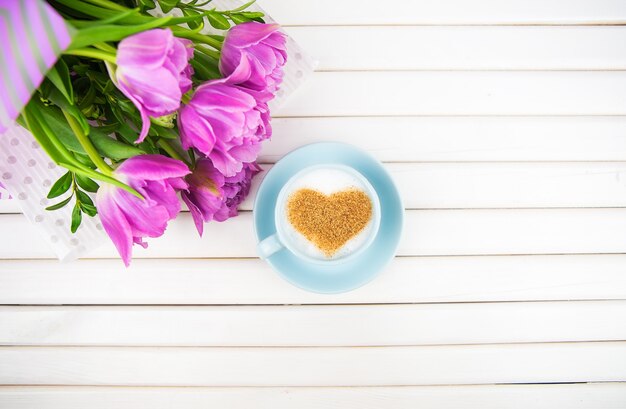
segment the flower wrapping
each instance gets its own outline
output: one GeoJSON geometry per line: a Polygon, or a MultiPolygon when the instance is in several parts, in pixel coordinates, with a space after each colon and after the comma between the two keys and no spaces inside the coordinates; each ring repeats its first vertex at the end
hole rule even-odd
{"type": "MultiPolygon", "coordinates": [[[[61,260],[70,260],[84,255],[107,240],[99,215],[92,218],[84,218],[79,230],[73,235],[68,228],[72,217],[72,210],[69,206],[49,213],[44,209],[50,204],[46,196],[52,184],[66,171],[52,162],[43,151],[30,132],[15,123],[15,119],[41,82],[45,74],[72,39],[72,28],[66,25],[62,18],[42,0],[0,0],[0,43],[4,61],[0,69],[0,96],[2,103],[0,110],[0,181],[12,195],[12,200],[16,200],[25,215],[61,260]]],[[[288,36],[286,49],[289,57],[284,68],[283,82],[275,97],[269,104],[274,113],[287,98],[314,70],[315,62],[288,36]]],[[[249,189],[249,181],[237,189],[227,186],[241,186],[237,178],[243,171],[232,178],[233,182],[226,181],[225,189],[235,189],[230,203],[239,204],[237,193],[241,189],[249,189]]],[[[210,3],[210,8],[221,7],[232,8],[245,3],[241,1],[229,1],[215,0],[210,3]]],[[[223,212],[236,214],[236,208],[228,207],[223,212]]],[[[258,5],[254,4],[248,9],[262,11],[258,5]]],[[[267,22],[273,21],[266,14],[265,18],[267,22]]],[[[216,32],[211,27],[203,31],[216,32]]],[[[4,194],[0,197],[4,200],[8,195],[4,194]]]]}

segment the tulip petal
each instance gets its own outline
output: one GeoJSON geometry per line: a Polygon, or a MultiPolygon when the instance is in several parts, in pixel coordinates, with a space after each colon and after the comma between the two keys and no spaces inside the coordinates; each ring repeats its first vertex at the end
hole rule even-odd
{"type": "Polygon", "coordinates": [[[275,32],[263,40],[263,43],[275,49],[280,51],[282,55],[286,57],[286,37],[283,33],[279,32],[275,32]]]}
{"type": "Polygon", "coordinates": [[[180,101],[183,93],[188,91],[192,86],[191,77],[193,70],[187,61],[193,56],[193,43],[188,40],[174,37],[170,29],[153,29],[127,37],[122,40],[118,46],[116,78],[116,86],[130,99],[140,112],[142,121],[141,131],[137,143],[142,142],[148,133],[150,126],[149,117],[158,117],[174,113],[180,106],[180,101]]]}
{"type": "Polygon", "coordinates": [[[149,71],[131,68],[119,69],[117,77],[119,82],[126,90],[125,95],[131,95],[140,102],[150,115],[156,117],[171,114],[179,108],[182,95],[177,77],[174,77],[166,68],[162,67],[149,71]]]}
{"type": "Polygon", "coordinates": [[[115,172],[127,175],[133,178],[147,180],[160,180],[169,178],[182,177],[190,173],[189,168],[181,161],[160,155],[156,154],[148,154],[136,156],[123,162],[115,172]]]}
{"type": "Polygon", "coordinates": [[[229,150],[229,154],[236,160],[242,162],[251,162],[255,160],[260,152],[261,148],[261,143],[252,143],[250,144],[245,144],[238,146],[233,147],[229,150]]]}
{"type": "Polygon", "coordinates": [[[233,176],[242,169],[242,163],[233,158],[229,153],[230,152],[214,149],[209,156],[213,163],[216,169],[225,176],[233,176]]]}
{"type": "Polygon", "coordinates": [[[182,147],[186,150],[194,147],[205,154],[209,154],[212,150],[216,141],[216,136],[210,123],[202,117],[190,106],[185,106],[180,110],[178,120],[182,147]]]}
{"type": "MultiPolygon", "coordinates": [[[[159,205],[166,209],[167,212],[170,219],[175,218],[180,211],[181,207],[178,197],[169,182],[157,181],[151,181],[144,189],[149,196],[159,205]]],[[[184,186],[185,189],[188,186],[184,186]]]]}
{"type": "Polygon", "coordinates": [[[235,87],[225,84],[208,82],[198,87],[190,104],[199,112],[209,112],[216,109],[231,112],[238,112],[243,110],[252,109],[257,103],[251,95],[235,87]]]}
{"type": "Polygon", "coordinates": [[[174,37],[170,29],[152,29],[128,37],[121,41],[118,47],[117,60],[117,64],[124,67],[133,66],[145,67],[147,69],[155,69],[162,66],[174,41],[174,37]]]}
{"type": "Polygon", "coordinates": [[[255,22],[246,22],[232,27],[228,32],[226,41],[238,48],[246,47],[257,44],[267,38],[272,34],[280,29],[279,24],[263,24],[255,22]]]}
{"type": "Polygon", "coordinates": [[[119,208],[123,209],[132,232],[132,236],[140,236],[157,237],[163,234],[169,217],[167,210],[162,206],[155,206],[156,202],[148,199],[140,199],[133,195],[125,191],[120,191],[114,196],[116,204],[119,208]]]}
{"type": "Polygon", "coordinates": [[[117,250],[125,265],[128,267],[132,256],[132,245],[133,241],[131,228],[123,212],[119,209],[111,196],[114,192],[107,192],[105,188],[100,188],[96,197],[96,202],[103,228],[110,238],[117,250]]]}
{"type": "Polygon", "coordinates": [[[200,237],[202,237],[203,233],[204,220],[202,214],[200,210],[193,201],[189,198],[187,193],[183,192],[181,196],[184,201],[188,207],[191,214],[196,228],[200,237]]]}
{"type": "Polygon", "coordinates": [[[226,82],[230,84],[238,84],[246,82],[250,78],[251,74],[251,67],[247,57],[240,53],[238,53],[238,58],[236,62],[238,64],[230,64],[225,62],[223,58],[220,58],[219,67],[221,73],[224,74],[225,71],[222,67],[223,64],[229,65],[235,67],[230,75],[226,78],[226,82]]]}

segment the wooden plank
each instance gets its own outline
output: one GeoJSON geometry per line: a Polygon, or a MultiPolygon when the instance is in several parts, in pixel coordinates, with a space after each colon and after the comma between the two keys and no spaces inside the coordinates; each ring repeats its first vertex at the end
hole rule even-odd
{"type": "Polygon", "coordinates": [[[261,346],[265,347],[288,346],[372,346],[468,344],[626,340],[626,301],[576,302],[500,303],[468,303],[408,305],[299,306],[179,307],[0,307],[0,345],[91,346],[261,346]]]}
{"type": "Polygon", "coordinates": [[[318,70],[331,71],[370,70],[588,70],[610,70],[626,68],[626,51],[622,45],[626,40],[626,26],[563,26],[553,27],[531,26],[381,26],[374,27],[354,26],[332,27],[289,27],[285,30],[311,55],[319,60],[318,70]]]}
{"type": "Polygon", "coordinates": [[[264,144],[260,159],[264,162],[275,162],[288,152],[305,144],[324,141],[339,141],[353,144],[372,153],[382,161],[414,161],[443,162],[464,161],[626,161],[626,117],[483,117],[334,117],[312,118],[275,118],[273,122],[274,138],[264,144]]]}
{"type": "MultiPolygon", "coordinates": [[[[273,139],[264,143],[260,161],[264,163],[274,163],[291,150],[310,143],[326,141],[338,141],[353,144],[371,153],[384,162],[418,162],[551,161],[626,161],[626,116],[601,117],[335,117],[313,118],[275,118],[272,123],[274,131],[273,139]]],[[[16,201],[1,199],[0,206],[8,205],[16,201]]]]}
{"type": "Polygon", "coordinates": [[[460,24],[464,25],[479,24],[615,24],[626,22],[626,5],[618,0],[599,0],[591,2],[583,0],[554,0],[550,1],[532,0],[527,1],[515,0],[496,1],[492,0],[446,0],[434,2],[426,0],[399,0],[391,4],[382,4],[375,0],[346,0],[339,2],[324,0],[297,5],[279,0],[261,0],[260,5],[267,10],[276,21],[289,25],[405,25],[460,24]]]}
{"type": "Polygon", "coordinates": [[[272,271],[266,263],[258,259],[172,260],[136,259],[128,270],[119,260],[84,260],[63,264],[55,260],[24,260],[0,261],[0,304],[279,304],[397,303],[552,300],[626,299],[626,255],[598,255],[594,256],[529,256],[396,258],[384,273],[370,284],[351,292],[334,295],[322,295],[303,291],[289,284],[272,271]]]}
{"type": "MultiPolygon", "coordinates": [[[[608,163],[462,163],[393,163],[386,165],[395,180],[402,195],[405,207],[409,209],[511,208],[590,207],[626,207],[626,163],[606,162],[608,163]]],[[[265,172],[262,172],[254,183],[250,196],[241,206],[244,210],[252,210],[255,196],[265,172]]],[[[264,169],[271,169],[270,165],[264,165],[264,169]]]]}
{"type": "Polygon", "coordinates": [[[371,386],[518,383],[623,381],[626,377],[626,342],[593,342],[588,343],[509,344],[505,345],[378,347],[342,348],[210,348],[178,347],[162,348],[136,347],[0,347],[0,383],[12,385],[113,385],[144,386],[371,386]]]}
{"type": "MultiPolygon", "coordinates": [[[[405,227],[398,253],[403,256],[487,255],[538,254],[626,253],[626,208],[601,209],[433,210],[406,210],[405,227]]],[[[252,216],[251,212],[243,212],[240,216],[223,223],[213,223],[206,226],[204,238],[194,238],[196,233],[190,215],[182,212],[176,220],[170,222],[167,232],[157,240],[151,240],[148,250],[137,246],[134,250],[134,258],[227,257],[256,257],[256,240],[253,233],[252,216]]],[[[50,258],[54,257],[43,238],[38,236],[27,220],[21,215],[6,214],[0,216],[0,220],[5,230],[12,233],[0,235],[0,258],[9,259],[38,258],[50,258]]],[[[118,258],[112,243],[108,242],[90,253],[87,257],[98,258],[118,258]]]]}
{"type": "Polygon", "coordinates": [[[279,116],[356,116],[453,115],[626,115],[626,71],[399,71],[390,76],[388,72],[367,71],[363,72],[316,72],[274,115],[279,116]]]}
{"type": "Polygon", "coordinates": [[[229,408],[247,408],[253,401],[255,409],[314,409],[334,407],[341,408],[376,409],[388,408],[401,409],[413,409],[417,406],[432,409],[447,409],[461,405],[468,409],[493,409],[505,407],[509,409],[526,409],[530,407],[537,409],[567,408],[574,409],[622,409],[626,396],[626,383],[594,383],[588,384],[499,385],[434,386],[377,387],[317,387],[250,388],[172,387],[165,388],[151,387],[32,387],[0,386],[0,406],[12,409],[83,409],[87,407],[91,409],[133,409],[144,407],[155,409],[170,409],[174,407],[189,409],[204,409],[208,407],[229,408]]]}
{"type": "MultiPolygon", "coordinates": [[[[590,163],[460,163],[391,163],[386,166],[393,176],[403,196],[405,207],[412,209],[494,208],[573,207],[615,207],[626,206],[626,163],[590,163]]],[[[242,203],[241,210],[252,210],[256,192],[266,172],[262,172],[254,181],[252,190],[247,200],[242,203]]],[[[20,213],[19,200],[1,200],[0,205],[0,213],[20,213]]],[[[262,165],[265,170],[271,169],[271,165],[262,165]]]]}

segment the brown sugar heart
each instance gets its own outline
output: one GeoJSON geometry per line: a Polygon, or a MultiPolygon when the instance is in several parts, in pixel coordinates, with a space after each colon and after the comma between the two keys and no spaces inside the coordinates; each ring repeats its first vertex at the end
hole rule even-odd
{"type": "Polygon", "coordinates": [[[331,257],[347,242],[364,229],[372,217],[372,202],[366,193],[357,189],[351,189],[340,191],[327,195],[316,190],[305,188],[296,191],[290,195],[287,204],[287,212],[288,220],[294,228],[322,251],[327,257],[331,257]]]}

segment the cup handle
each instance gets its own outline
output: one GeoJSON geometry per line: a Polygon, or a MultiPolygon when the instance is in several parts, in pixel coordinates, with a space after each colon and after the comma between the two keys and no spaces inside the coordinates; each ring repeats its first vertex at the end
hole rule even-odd
{"type": "Polygon", "coordinates": [[[261,258],[262,259],[266,259],[270,257],[275,253],[284,248],[283,243],[279,239],[277,234],[273,234],[263,240],[257,244],[257,251],[261,258]]]}

